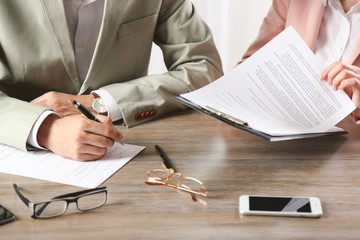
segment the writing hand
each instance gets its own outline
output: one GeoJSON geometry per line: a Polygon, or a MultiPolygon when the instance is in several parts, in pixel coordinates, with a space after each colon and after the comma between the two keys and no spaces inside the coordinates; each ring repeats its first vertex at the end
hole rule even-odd
{"type": "Polygon", "coordinates": [[[352,114],[354,121],[358,121],[360,118],[360,68],[356,66],[339,62],[338,61],[331,64],[331,65],[324,69],[320,76],[320,80],[328,80],[329,85],[332,85],[334,90],[344,90],[346,94],[350,97],[353,102],[357,107],[357,108],[352,114]]]}
{"type": "Polygon", "coordinates": [[[115,141],[122,141],[122,134],[113,125],[110,118],[102,116],[99,116],[101,123],[88,119],[81,115],[77,114],[61,118],[50,116],[45,119],[39,129],[37,139],[40,145],[52,151],[57,155],[75,160],[82,161],[95,160],[99,159],[106,154],[107,148],[113,145],[115,141]]]}
{"type": "Polygon", "coordinates": [[[92,107],[91,107],[94,97],[91,95],[74,95],[63,93],[51,91],[46,93],[39,97],[34,99],[30,103],[44,106],[49,108],[53,110],[61,116],[64,117],[72,115],[76,115],[80,113],[78,111],[73,105],[72,103],[74,99],[75,100],[79,102],[88,109],[92,109],[92,107]]]}

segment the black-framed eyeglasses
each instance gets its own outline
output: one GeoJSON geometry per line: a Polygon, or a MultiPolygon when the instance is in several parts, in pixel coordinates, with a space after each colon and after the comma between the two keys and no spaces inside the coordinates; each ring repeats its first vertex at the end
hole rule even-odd
{"type": "Polygon", "coordinates": [[[106,203],[107,199],[107,190],[105,186],[103,187],[85,190],[83,191],[75,192],[55,197],[50,200],[41,202],[33,203],[28,200],[20,191],[17,186],[17,184],[13,184],[14,189],[17,194],[20,198],[29,208],[33,210],[32,218],[50,218],[59,216],[65,213],[70,203],[75,202],[78,210],[83,211],[91,210],[98,208],[102,206],[106,203]]]}

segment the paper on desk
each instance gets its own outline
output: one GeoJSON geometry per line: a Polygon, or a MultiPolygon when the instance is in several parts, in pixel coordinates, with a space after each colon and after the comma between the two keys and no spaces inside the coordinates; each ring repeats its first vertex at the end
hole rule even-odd
{"type": "Polygon", "coordinates": [[[19,150],[15,148],[0,144],[0,172],[18,175],[40,179],[87,188],[93,188],[97,187],[122,167],[129,161],[142,151],[146,147],[127,144],[122,145],[119,143],[115,143],[115,145],[109,149],[107,153],[102,159],[95,161],[81,162],[63,158],[49,151],[38,151],[28,152],[19,150]]]}
{"type": "Polygon", "coordinates": [[[200,89],[181,96],[204,108],[210,107],[248,123],[251,128],[275,136],[284,136],[288,135],[325,132],[333,127],[356,108],[344,91],[333,91],[326,81],[319,81],[318,77],[323,68],[314,54],[292,27],[288,27],[271,41],[234,69],[218,80],[200,89]]]}

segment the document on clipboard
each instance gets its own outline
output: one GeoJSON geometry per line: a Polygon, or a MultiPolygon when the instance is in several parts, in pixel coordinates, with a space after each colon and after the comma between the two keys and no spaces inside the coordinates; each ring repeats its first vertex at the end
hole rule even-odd
{"type": "Polygon", "coordinates": [[[178,96],[174,98],[187,106],[218,119],[228,124],[271,141],[279,141],[347,133],[343,129],[335,126],[357,108],[344,91],[333,91],[326,81],[320,81],[318,77],[323,68],[314,54],[293,28],[290,26],[246,60],[231,71],[212,83],[197,90],[178,96]]]}

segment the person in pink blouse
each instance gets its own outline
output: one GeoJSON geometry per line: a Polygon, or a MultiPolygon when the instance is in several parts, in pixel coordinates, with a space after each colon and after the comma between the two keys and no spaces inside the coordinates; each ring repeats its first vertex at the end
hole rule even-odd
{"type": "Polygon", "coordinates": [[[360,123],[360,26],[360,0],[273,0],[272,5],[267,15],[264,19],[257,37],[247,50],[242,59],[242,62],[291,24],[323,64],[324,68],[318,79],[327,80],[334,90],[344,90],[358,108],[351,115],[354,122],[360,123]]]}

